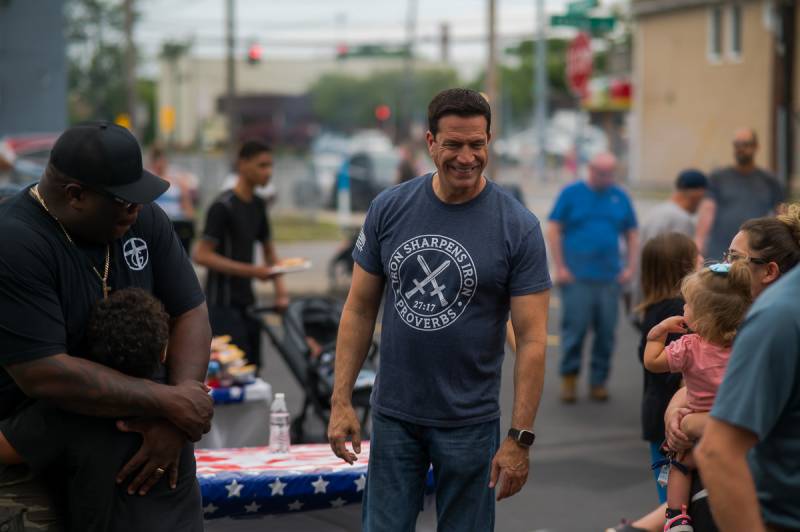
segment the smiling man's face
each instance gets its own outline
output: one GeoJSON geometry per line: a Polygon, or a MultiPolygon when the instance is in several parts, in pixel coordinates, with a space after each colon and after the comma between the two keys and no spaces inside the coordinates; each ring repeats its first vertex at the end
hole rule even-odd
{"type": "Polygon", "coordinates": [[[455,115],[446,115],[439,119],[437,132],[435,136],[428,131],[427,138],[429,152],[437,169],[442,184],[450,190],[463,192],[480,187],[482,175],[488,161],[488,147],[490,136],[487,132],[487,122],[485,117],[479,115],[467,117],[463,117],[455,115]]]}

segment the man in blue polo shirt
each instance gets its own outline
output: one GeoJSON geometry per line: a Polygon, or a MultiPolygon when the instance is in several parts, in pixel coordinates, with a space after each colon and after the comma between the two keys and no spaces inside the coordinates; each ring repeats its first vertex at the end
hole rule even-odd
{"type": "Polygon", "coordinates": [[[562,315],[561,326],[562,357],[560,367],[562,378],[561,399],[570,404],[576,400],[576,383],[581,365],[581,355],[583,340],[590,326],[595,330],[591,358],[590,395],[593,400],[603,401],[608,399],[606,384],[609,373],[620,294],[620,286],[630,280],[635,269],[635,262],[638,252],[637,222],[631,202],[626,192],[613,183],[617,162],[612,154],[603,153],[594,157],[590,164],[588,181],[576,181],[562,190],[549,217],[548,238],[556,269],[556,283],[560,286],[562,315]],[[619,249],[620,236],[626,238],[627,260],[623,263],[619,249]]]}

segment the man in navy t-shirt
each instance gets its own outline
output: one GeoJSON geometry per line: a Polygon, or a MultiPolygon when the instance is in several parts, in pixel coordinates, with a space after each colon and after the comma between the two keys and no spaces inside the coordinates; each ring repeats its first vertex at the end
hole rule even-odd
{"type": "Polygon", "coordinates": [[[429,104],[427,143],[437,171],[408,181],[381,194],[373,201],[354,250],[355,265],[352,284],[339,329],[329,440],[335,453],[352,464],[360,450],[360,426],[351,404],[353,384],[369,347],[381,298],[385,296],[382,325],[380,366],[372,398],[373,418],[368,478],[364,496],[363,529],[368,532],[412,529],[421,506],[427,471],[432,464],[436,484],[438,530],[494,530],[494,486],[498,485],[497,500],[517,493],[527,480],[529,448],[533,441],[533,424],[542,388],[550,281],[543,238],[538,220],[516,200],[482,175],[487,162],[491,113],[487,102],[478,92],[452,88],[437,95],[429,104]],[[518,345],[513,416],[508,438],[500,440],[499,390],[506,322],[510,311],[518,345]],[[353,453],[344,446],[348,436],[353,440],[353,453]]]}
{"type": "Polygon", "coordinates": [[[562,314],[561,329],[562,356],[560,370],[562,377],[561,400],[570,403],[576,401],[576,381],[580,369],[583,340],[590,326],[594,329],[590,378],[590,391],[592,399],[602,401],[608,398],[606,386],[614,344],[614,336],[618,312],[620,286],[630,281],[635,270],[638,251],[637,222],[631,202],[624,190],[614,184],[616,161],[612,154],[598,154],[591,162],[588,181],[576,181],[562,190],[549,217],[548,237],[556,268],[556,282],[560,285],[562,314]],[[619,249],[620,237],[626,240],[627,260],[623,263],[619,249]]]}

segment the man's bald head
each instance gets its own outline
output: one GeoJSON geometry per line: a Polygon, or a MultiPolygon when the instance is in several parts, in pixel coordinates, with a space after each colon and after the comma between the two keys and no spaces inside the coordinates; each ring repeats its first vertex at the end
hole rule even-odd
{"type": "Polygon", "coordinates": [[[589,185],[595,188],[606,188],[610,186],[614,183],[617,166],[617,158],[612,154],[605,151],[594,156],[589,163],[589,185]]]}
{"type": "Polygon", "coordinates": [[[734,151],[734,155],[737,165],[741,169],[750,169],[754,164],[755,156],[758,146],[758,139],[755,130],[752,128],[743,127],[738,129],[734,132],[733,145],[734,151]]]}

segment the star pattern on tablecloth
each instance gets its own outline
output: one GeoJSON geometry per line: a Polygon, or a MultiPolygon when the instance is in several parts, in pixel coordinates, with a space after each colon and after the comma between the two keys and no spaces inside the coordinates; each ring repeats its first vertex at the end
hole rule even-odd
{"type": "Polygon", "coordinates": [[[318,476],[320,477],[316,480],[310,484],[314,487],[314,494],[322,493],[323,494],[327,492],[327,486],[331,483],[324,480],[322,476],[318,476]]]}
{"type": "Polygon", "coordinates": [[[244,508],[247,513],[254,513],[258,512],[258,510],[262,506],[255,501],[252,501],[252,503],[248,505],[245,505],[244,508]]]}
{"type": "Polygon", "coordinates": [[[203,510],[204,514],[208,514],[208,515],[212,514],[218,510],[219,508],[212,503],[210,503],[204,507],[203,506],[203,510]]]}
{"type": "Polygon", "coordinates": [[[298,500],[295,500],[295,501],[291,503],[287,506],[290,511],[299,511],[304,505],[303,503],[298,500]]]}
{"type": "Polygon", "coordinates": [[[244,486],[243,484],[238,483],[235,478],[230,484],[225,485],[225,487],[228,492],[227,498],[240,497],[241,495],[241,491],[244,486]]]}
{"type": "Polygon", "coordinates": [[[366,480],[366,476],[362,474],[357,479],[353,481],[356,485],[356,492],[360,492],[364,490],[365,488],[366,480]]]}
{"type": "Polygon", "coordinates": [[[343,499],[339,496],[337,499],[330,501],[332,508],[340,508],[347,504],[347,501],[343,499]]]}
{"type": "Polygon", "coordinates": [[[284,495],[284,489],[288,484],[282,482],[278,476],[273,483],[268,484],[271,490],[271,496],[284,495]]]}

